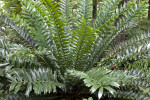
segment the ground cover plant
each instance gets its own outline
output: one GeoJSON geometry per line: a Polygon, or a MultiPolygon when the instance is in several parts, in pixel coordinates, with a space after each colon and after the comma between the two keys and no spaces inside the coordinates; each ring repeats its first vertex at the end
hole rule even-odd
{"type": "Polygon", "coordinates": [[[24,42],[20,44],[9,42],[5,37],[1,37],[0,42],[0,95],[2,100],[6,99],[7,100],[55,100],[80,100],[85,99],[93,100],[102,99],[106,100],[129,99],[150,100],[149,83],[150,83],[149,76],[150,76],[149,69],[149,55],[150,43],[149,39],[150,35],[149,31],[135,34],[125,41],[121,42],[116,42],[117,38],[127,30],[136,26],[135,20],[146,10],[147,6],[143,4],[142,5],[140,0],[135,3],[131,2],[124,3],[119,9],[118,4],[123,0],[107,0],[103,1],[95,19],[92,19],[92,0],[79,0],[74,10],[71,0],[62,0],[58,3],[51,0],[19,0],[21,4],[21,9],[19,14],[13,13],[11,15],[7,12],[3,11],[0,15],[1,29],[5,30],[4,26],[10,30],[14,30],[14,33],[19,35],[20,39],[24,42]],[[24,43],[27,42],[28,46],[24,43]],[[115,20],[119,18],[117,22],[115,20]]]}

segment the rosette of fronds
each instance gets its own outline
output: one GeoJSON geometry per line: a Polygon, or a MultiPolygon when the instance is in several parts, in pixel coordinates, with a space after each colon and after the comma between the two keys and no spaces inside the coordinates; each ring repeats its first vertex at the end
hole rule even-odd
{"type": "Polygon", "coordinates": [[[11,29],[15,31],[17,35],[31,46],[29,47],[23,44],[11,43],[4,39],[0,39],[0,68],[1,70],[0,75],[2,78],[2,92],[6,94],[10,94],[10,98],[14,95],[19,95],[21,92],[21,97],[28,96],[25,98],[32,99],[62,99],[66,98],[73,99],[76,95],[76,99],[89,98],[89,100],[93,97],[94,99],[107,98],[123,98],[128,99],[139,98],[143,99],[143,96],[148,99],[148,93],[149,89],[145,89],[149,86],[148,76],[141,74],[142,70],[143,62],[148,63],[149,56],[150,42],[149,40],[150,36],[149,32],[138,33],[133,37],[126,41],[115,43],[116,39],[128,29],[132,29],[137,24],[133,21],[146,10],[146,6],[140,3],[140,0],[135,3],[129,2],[125,3],[118,9],[118,4],[123,0],[109,0],[103,1],[100,9],[97,13],[97,17],[94,21],[92,18],[92,0],[80,0],[76,6],[78,7],[75,9],[71,6],[73,5],[71,0],[62,0],[58,3],[51,0],[19,0],[22,8],[21,14],[16,15],[15,13],[10,16],[7,12],[1,13],[0,21],[11,29]],[[141,72],[134,67],[138,64],[141,72]],[[134,88],[129,89],[130,85],[134,88]],[[117,22],[116,19],[120,19],[117,22]],[[137,92],[138,88],[140,91],[137,92]]]}

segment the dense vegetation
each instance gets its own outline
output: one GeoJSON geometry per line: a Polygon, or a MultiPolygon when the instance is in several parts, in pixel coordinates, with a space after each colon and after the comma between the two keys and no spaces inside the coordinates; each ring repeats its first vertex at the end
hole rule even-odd
{"type": "Polygon", "coordinates": [[[147,29],[139,28],[141,24],[136,22],[145,12],[148,6],[147,6],[139,0],[133,3],[134,2],[129,1],[118,6],[122,0],[106,0],[101,4],[100,9],[96,11],[97,15],[93,18],[93,4],[92,0],[80,0],[74,5],[72,0],[60,0],[60,2],[55,2],[52,0],[17,0],[18,7],[10,11],[5,8],[1,10],[0,17],[0,91],[0,100],[67,100],[79,100],[86,99],[93,100],[101,99],[108,100],[127,99],[150,100],[150,73],[149,64],[150,34],[147,29]],[[117,40],[121,35],[126,33],[128,35],[127,39],[123,41],[117,40]],[[134,32],[133,29],[137,29],[134,32]]]}

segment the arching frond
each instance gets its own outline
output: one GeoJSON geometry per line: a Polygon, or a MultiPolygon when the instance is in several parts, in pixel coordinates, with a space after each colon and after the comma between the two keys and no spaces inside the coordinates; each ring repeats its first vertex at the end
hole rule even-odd
{"type": "Polygon", "coordinates": [[[121,13],[120,13],[122,10],[124,13],[123,12],[124,16],[121,18],[120,19],[118,22],[116,27],[111,27],[110,29],[112,30],[110,31],[109,32],[107,28],[111,25],[107,25],[107,23],[105,23],[105,24],[100,31],[99,31],[97,36],[98,36],[96,40],[95,38],[95,45],[92,56],[90,57],[93,58],[94,58],[91,63],[93,65],[96,60],[98,59],[95,59],[99,56],[100,57],[101,55],[102,57],[106,49],[109,48],[111,44],[114,40],[115,38],[122,34],[121,33],[121,32],[131,27],[128,26],[130,26],[128,22],[132,20],[137,16],[142,13],[141,11],[146,7],[140,4],[140,3],[133,5],[131,5],[133,4],[129,2],[129,3],[126,4],[126,2],[123,7],[119,8],[121,9],[120,11],[119,13],[118,11],[115,12],[114,10],[114,14],[112,13],[115,17],[116,15],[119,16],[119,14],[123,14],[121,13]],[[124,11],[127,9],[128,8],[129,8],[128,11],[125,12],[124,11]],[[105,33],[106,34],[102,34],[101,32],[105,33]],[[107,33],[106,31],[107,29],[107,33]],[[126,6],[127,4],[127,7],[126,6]]]}
{"type": "Polygon", "coordinates": [[[25,66],[25,67],[30,66],[34,63],[37,64],[36,60],[34,59],[33,54],[32,56],[30,52],[30,54],[27,52],[31,50],[22,46],[23,45],[12,44],[7,41],[7,43],[5,40],[1,39],[0,42],[0,52],[2,56],[2,57],[4,60],[4,62],[9,63],[13,65],[18,67],[25,66]],[[23,55],[23,53],[26,53],[26,55],[23,55]]]}
{"type": "Polygon", "coordinates": [[[4,39],[0,39],[0,53],[1,57],[5,57],[11,52],[10,47],[12,47],[10,43],[7,41],[2,40],[4,39]]]}
{"type": "Polygon", "coordinates": [[[138,98],[140,100],[149,100],[150,98],[150,97],[145,94],[141,92],[138,92],[138,93],[132,90],[128,91],[129,90],[125,91],[118,91],[120,90],[116,91],[116,93],[117,95],[113,97],[112,95],[108,95],[110,99],[112,98],[113,100],[113,98],[117,99],[121,99],[134,100],[138,98]]]}
{"type": "Polygon", "coordinates": [[[79,19],[82,17],[84,17],[84,18],[87,24],[89,21],[87,20],[92,18],[92,5],[91,7],[92,3],[92,0],[79,0],[78,7],[76,13],[77,11],[77,21],[78,19],[80,23],[81,22],[83,21],[79,19]]]}
{"type": "Polygon", "coordinates": [[[140,59],[139,57],[143,58],[147,58],[149,55],[148,56],[149,50],[149,46],[150,40],[149,42],[150,36],[149,38],[150,34],[148,31],[147,33],[145,32],[142,34],[140,34],[132,38],[131,39],[118,44],[119,45],[115,45],[117,46],[113,48],[115,49],[108,50],[110,51],[108,54],[109,57],[105,59],[109,60],[111,59],[114,61],[111,63],[115,64],[119,65],[118,66],[127,60],[140,59]],[[116,58],[116,60],[113,59],[116,58]]]}
{"type": "Polygon", "coordinates": [[[73,33],[73,37],[72,41],[73,41],[71,45],[73,49],[73,51],[71,51],[75,54],[72,55],[73,63],[73,67],[77,69],[84,69],[85,67],[85,70],[88,66],[88,60],[86,61],[85,59],[89,58],[90,54],[90,50],[91,50],[90,48],[93,44],[94,39],[95,41],[95,33],[94,35],[95,30],[87,25],[87,24],[84,18],[82,19],[83,23],[79,24],[80,29],[76,30],[74,34],[73,33]]]}
{"type": "Polygon", "coordinates": [[[9,19],[11,18],[7,17],[9,16],[1,15],[0,20],[2,20],[5,24],[9,25],[12,29],[14,29],[26,40],[34,47],[35,47],[35,43],[36,43],[31,37],[29,34],[27,34],[25,30],[23,29],[25,28],[20,28],[16,23],[9,19]]]}
{"type": "Polygon", "coordinates": [[[21,68],[19,67],[29,68],[40,67],[41,65],[47,67],[48,67],[54,70],[56,68],[58,68],[58,66],[56,66],[56,60],[54,56],[53,56],[51,52],[47,52],[46,50],[40,51],[35,50],[37,49],[30,49],[25,47],[21,45],[9,43],[8,41],[6,42],[5,40],[1,39],[0,40],[0,48],[1,58],[1,62],[5,62],[11,64],[13,66],[17,67],[21,68]],[[3,59],[5,60],[2,60],[3,59]]]}
{"type": "MultiPolygon", "coordinates": [[[[67,32],[66,34],[64,30],[65,26],[64,28],[65,25],[64,20],[61,19],[61,15],[62,16],[57,4],[52,2],[52,0],[41,0],[45,5],[46,8],[50,10],[48,10],[50,13],[51,17],[48,18],[51,18],[53,20],[53,24],[52,28],[53,26],[54,40],[55,44],[54,47],[53,52],[56,57],[57,58],[59,58],[57,59],[61,61],[58,61],[60,66],[63,66],[64,68],[67,67],[67,65],[66,67],[68,57],[67,54],[69,54],[69,47],[68,47],[70,43],[68,42],[71,42],[67,40],[69,40],[69,35],[67,32]]],[[[61,69],[63,70],[65,69],[61,69]]]]}
{"type": "MultiPolygon", "coordinates": [[[[120,89],[116,91],[116,94],[114,96],[116,98],[133,99],[138,99],[136,98],[140,99],[147,100],[150,98],[150,95],[147,94],[147,92],[143,92],[147,87],[147,91],[149,91],[149,81],[150,83],[149,78],[150,74],[149,73],[149,69],[146,71],[135,69],[130,69],[132,70],[118,71],[114,71],[110,74],[108,74],[112,77],[115,77],[121,79],[122,82],[120,86],[120,89]],[[127,79],[126,81],[126,76],[133,76],[132,79],[131,81],[131,79],[127,79]],[[122,77],[123,76],[125,77],[122,77]]],[[[113,95],[108,94],[111,98],[112,96],[113,95]]]]}
{"type": "MultiPolygon", "coordinates": [[[[104,24],[108,24],[107,23],[109,24],[113,22],[114,22],[114,20],[119,16],[117,14],[115,15],[115,11],[117,9],[118,10],[116,11],[120,10],[118,9],[117,8],[118,8],[118,4],[123,0],[107,0],[103,1],[103,2],[100,9],[98,13],[98,15],[94,23],[95,28],[96,27],[99,27],[104,24]]],[[[116,12],[116,13],[120,13],[118,12],[116,12]]]]}
{"type": "Polygon", "coordinates": [[[28,96],[29,96],[30,93],[33,89],[34,91],[34,93],[38,94],[45,93],[43,94],[54,92],[56,92],[56,87],[60,87],[63,85],[57,81],[57,78],[56,73],[52,73],[52,71],[48,68],[42,68],[27,70],[23,68],[24,69],[18,69],[20,70],[15,69],[11,69],[13,70],[12,73],[7,73],[6,77],[9,79],[10,79],[10,84],[11,82],[10,86],[9,91],[14,91],[15,94],[19,91],[22,86],[25,86],[26,88],[25,95],[28,96]]]}
{"type": "Polygon", "coordinates": [[[70,71],[70,74],[73,75],[80,77],[80,79],[83,79],[84,83],[87,87],[91,87],[90,91],[92,92],[90,93],[93,93],[97,91],[98,89],[98,98],[100,99],[102,96],[104,89],[108,90],[112,95],[113,93],[114,95],[115,91],[112,87],[111,89],[111,86],[118,87],[119,87],[119,84],[113,80],[115,80],[115,78],[109,77],[106,75],[108,74],[112,71],[110,70],[106,70],[103,68],[98,68],[100,69],[92,70],[86,73],[78,71],[70,71]]]}
{"type": "Polygon", "coordinates": [[[64,20],[65,18],[66,22],[67,22],[71,24],[72,24],[72,17],[73,19],[72,11],[73,7],[72,9],[72,4],[71,0],[60,0],[60,4],[59,2],[61,12],[63,17],[64,20]]]}
{"type": "Polygon", "coordinates": [[[17,18],[15,15],[13,19],[13,20],[17,22],[21,20],[24,20],[20,22],[23,22],[25,26],[22,27],[26,27],[26,30],[28,30],[30,35],[34,38],[35,41],[36,39],[36,44],[38,47],[39,45],[41,49],[46,48],[51,49],[51,47],[53,43],[52,38],[53,38],[53,34],[51,30],[53,29],[49,28],[52,26],[49,24],[51,20],[46,20],[49,18],[47,18],[49,14],[45,12],[44,14],[43,10],[45,9],[42,3],[38,1],[38,3],[37,1],[35,5],[35,1],[29,0],[30,1],[24,0],[20,0],[22,5],[22,14],[20,17],[18,14],[17,18]],[[46,43],[45,44],[45,39],[48,42],[46,43]],[[41,6],[36,6],[39,5],[41,6]],[[48,23],[46,22],[49,21],[48,23]],[[41,10],[42,8],[42,12],[41,10]]]}
{"type": "Polygon", "coordinates": [[[149,60],[145,58],[146,59],[143,58],[141,59],[140,59],[132,63],[133,62],[130,63],[129,61],[126,65],[126,68],[131,69],[131,68],[135,68],[136,70],[136,68],[140,69],[147,70],[149,66],[149,60]]]}
{"type": "Polygon", "coordinates": [[[74,29],[73,27],[74,23],[72,11],[73,10],[73,6],[71,5],[73,5],[71,0],[60,0],[59,5],[60,7],[59,8],[62,14],[61,18],[62,16],[62,20],[63,18],[65,22],[64,31],[65,33],[69,34],[68,37],[69,40],[68,41],[70,42],[69,47],[71,44],[71,40],[74,29]]]}

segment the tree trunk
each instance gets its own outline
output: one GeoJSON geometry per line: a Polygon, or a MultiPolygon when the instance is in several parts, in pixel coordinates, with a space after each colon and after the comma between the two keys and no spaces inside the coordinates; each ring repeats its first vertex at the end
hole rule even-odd
{"type": "Polygon", "coordinates": [[[93,19],[95,19],[97,15],[97,6],[98,0],[93,0],[93,19]]]}
{"type": "MultiPolygon", "coordinates": [[[[126,37],[126,33],[124,31],[123,34],[119,37],[118,38],[116,42],[120,42],[125,41],[126,37]]],[[[128,0],[123,0],[119,3],[118,7],[119,9],[122,5],[123,7],[123,4],[128,2],[128,0]]],[[[118,20],[124,16],[122,15],[118,15],[120,16],[116,19],[115,24],[116,27],[118,21],[120,21],[118,20]]]]}
{"type": "Polygon", "coordinates": [[[123,0],[119,3],[118,7],[121,8],[119,7],[124,5],[123,4],[128,2],[128,0],[123,0]]]}
{"type": "MultiPolygon", "coordinates": [[[[122,5],[123,7],[123,4],[128,2],[128,0],[123,0],[119,3],[118,7],[119,9],[122,5]]],[[[122,16],[123,15],[118,15],[120,16],[116,19],[115,24],[116,25],[119,20],[122,16]]]]}
{"type": "Polygon", "coordinates": [[[150,19],[150,0],[149,1],[149,5],[148,16],[149,21],[150,19]]]}

